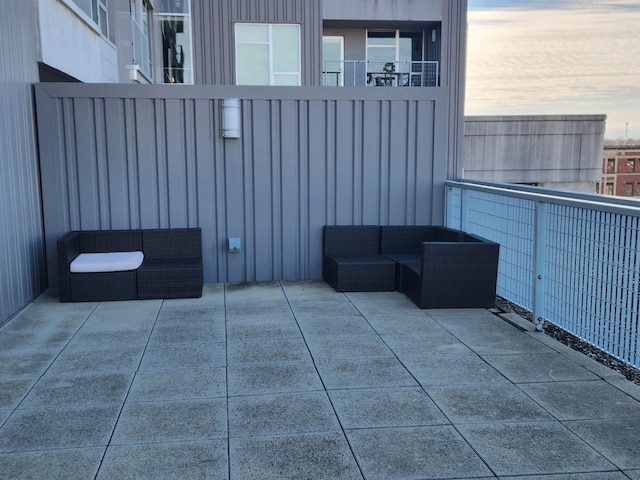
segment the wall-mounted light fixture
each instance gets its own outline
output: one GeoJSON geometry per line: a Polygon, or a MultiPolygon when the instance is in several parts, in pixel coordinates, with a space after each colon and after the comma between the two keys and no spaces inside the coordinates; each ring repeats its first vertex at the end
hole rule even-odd
{"type": "Polygon", "coordinates": [[[434,29],[433,28],[431,38],[431,42],[434,43],[436,42],[437,34],[436,30],[434,29]]]}
{"type": "Polygon", "coordinates": [[[222,100],[222,136],[225,138],[240,138],[241,125],[240,104],[240,100],[236,98],[226,98],[222,100]]]}

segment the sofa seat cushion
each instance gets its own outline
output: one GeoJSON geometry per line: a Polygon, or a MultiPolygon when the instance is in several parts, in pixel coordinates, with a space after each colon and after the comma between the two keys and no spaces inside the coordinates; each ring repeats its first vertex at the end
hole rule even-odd
{"type": "Polygon", "coordinates": [[[86,273],[127,271],[139,269],[144,259],[144,254],[140,251],[132,251],[128,252],[85,253],[83,253],[77,256],[70,264],[70,271],[73,273],[86,273]]]}

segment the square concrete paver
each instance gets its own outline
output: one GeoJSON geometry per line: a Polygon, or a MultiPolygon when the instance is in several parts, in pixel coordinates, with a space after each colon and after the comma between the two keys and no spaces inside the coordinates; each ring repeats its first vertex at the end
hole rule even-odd
{"type": "Polygon", "coordinates": [[[0,452],[14,452],[30,450],[80,447],[107,446],[121,406],[116,404],[107,406],[87,406],[29,409],[17,409],[0,429],[0,452]]]}
{"type": "Polygon", "coordinates": [[[88,349],[83,345],[77,345],[73,347],[70,346],[64,350],[51,366],[47,373],[63,374],[66,373],[96,373],[119,372],[134,372],[138,368],[144,347],[142,346],[135,346],[123,348],[103,349],[88,349]]]}
{"type": "Polygon", "coordinates": [[[322,358],[338,359],[343,358],[347,359],[384,357],[395,358],[392,352],[380,338],[380,337],[372,333],[373,334],[331,335],[306,335],[305,339],[313,357],[317,359],[322,358]]]}
{"type": "Polygon", "coordinates": [[[128,400],[133,402],[140,401],[180,400],[204,398],[226,397],[226,370],[223,366],[213,368],[176,369],[166,370],[150,370],[138,372],[129,393],[128,400]]]}
{"type": "Polygon", "coordinates": [[[431,427],[419,427],[352,430],[347,430],[347,436],[366,479],[370,480],[405,479],[428,479],[490,477],[492,473],[478,456],[451,426],[433,426],[431,427]]]}
{"type": "Polygon", "coordinates": [[[151,402],[127,403],[123,409],[113,436],[112,444],[118,445],[183,441],[199,441],[227,437],[227,412],[225,399],[213,399],[209,400],[190,400],[166,402],[151,402]]]}
{"type": "Polygon", "coordinates": [[[258,395],[229,398],[229,437],[317,432],[336,431],[341,429],[325,392],[310,392],[273,395],[258,395]]]}
{"type": "Polygon", "coordinates": [[[305,362],[261,364],[228,368],[228,394],[232,396],[260,394],[324,390],[323,386],[313,365],[309,360],[305,362]]]}
{"type": "Polygon", "coordinates": [[[329,390],[329,395],[342,425],[346,429],[355,429],[366,428],[441,425],[449,423],[434,403],[420,388],[408,387],[400,388],[361,389],[345,390],[329,390]]]}
{"type": "Polygon", "coordinates": [[[113,446],[108,448],[96,479],[103,480],[119,479],[126,480],[147,480],[200,479],[218,479],[223,480],[228,478],[228,466],[227,443],[226,439],[217,439],[204,442],[168,443],[137,445],[113,446]]]}
{"type": "Polygon", "coordinates": [[[228,321],[227,326],[227,337],[228,341],[237,341],[276,338],[301,338],[300,328],[292,317],[282,318],[262,318],[258,315],[255,319],[239,321],[228,321]]]}
{"type": "Polygon", "coordinates": [[[558,419],[563,420],[591,419],[637,415],[639,411],[639,403],[631,397],[603,381],[563,382],[521,384],[521,388],[538,403],[558,419]]]}
{"type": "Polygon", "coordinates": [[[34,381],[33,377],[17,378],[6,377],[8,378],[0,378],[0,410],[5,409],[11,409],[16,407],[17,405],[29,391],[33,385],[34,381]]]}
{"type": "Polygon", "coordinates": [[[507,355],[484,355],[483,359],[512,381],[516,383],[549,382],[579,380],[595,380],[599,378],[586,369],[558,353],[550,352],[550,353],[507,355]]]}
{"type": "Polygon", "coordinates": [[[394,357],[390,357],[354,359],[347,358],[331,360],[320,359],[315,362],[323,382],[327,389],[364,388],[387,387],[418,386],[416,380],[409,374],[404,366],[394,357]]]}
{"type": "Polygon", "coordinates": [[[619,468],[625,470],[640,469],[640,415],[617,418],[572,421],[564,422],[567,427],[595,449],[606,457],[619,468]]]}
{"type": "Polygon", "coordinates": [[[365,318],[360,315],[351,315],[353,316],[329,317],[324,317],[312,316],[296,318],[300,328],[305,336],[316,335],[329,335],[368,334],[376,333],[365,318]]]}
{"type": "Polygon", "coordinates": [[[475,424],[458,425],[458,430],[498,476],[515,475],[535,475],[606,471],[616,470],[614,466],[592,448],[557,422],[541,423],[475,424]]]}
{"type": "Polygon", "coordinates": [[[124,402],[133,378],[133,373],[120,373],[72,374],[44,375],[36,384],[20,406],[25,408],[34,407],[84,405],[103,405],[124,402]]]}
{"type": "Polygon", "coordinates": [[[224,342],[212,342],[210,343],[203,343],[181,344],[176,345],[170,344],[163,344],[149,345],[146,349],[140,365],[140,371],[194,368],[192,369],[226,367],[226,347],[224,342]]]}
{"type": "Polygon", "coordinates": [[[502,480],[579,480],[629,480],[629,477],[618,471],[610,471],[608,472],[602,471],[595,473],[588,473],[586,472],[574,474],[544,475],[522,476],[518,476],[498,477],[502,480]]]}
{"type": "Polygon", "coordinates": [[[269,338],[254,340],[239,341],[229,342],[227,346],[227,357],[230,366],[244,366],[257,364],[276,363],[305,362],[311,361],[311,357],[304,341],[300,336],[295,338],[269,338]]]}
{"type": "Polygon", "coordinates": [[[474,353],[457,355],[414,357],[403,358],[403,363],[411,373],[423,386],[442,385],[503,383],[507,380],[492,367],[474,353]]]}
{"type": "Polygon", "coordinates": [[[361,480],[362,476],[344,436],[341,432],[326,432],[306,434],[232,438],[229,442],[230,460],[231,479],[274,480],[308,479],[313,480],[361,480]]]}
{"type": "Polygon", "coordinates": [[[97,471],[104,452],[104,447],[92,448],[70,449],[56,449],[44,451],[31,451],[0,454],[0,478],[9,480],[34,479],[61,480],[84,480],[94,477],[97,471]]]}
{"type": "Polygon", "coordinates": [[[507,383],[481,385],[463,385],[428,387],[427,392],[435,403],[454,424],[524,421],[549,421],[554,419],[549,414],[514,385],[507,383]]]}
{"type": "Polygon", "coordinates": [[[426,333],[419,331],[412,335],[384,335],[383,339],[395,354],[401,359],[427,356],[473,355],[473,351],[463,344],[451,334],[443,330],[437,331],[426,333]]]}
{"type": "Polygon", "coordinates": [[[225,326],[224,322],[219,321],[217,322],[202,322],[164,325],[160,324],[156,325],[149,341],[150,345],[165,344],[179,344],[208,343],[225,342],[225,326]]]}

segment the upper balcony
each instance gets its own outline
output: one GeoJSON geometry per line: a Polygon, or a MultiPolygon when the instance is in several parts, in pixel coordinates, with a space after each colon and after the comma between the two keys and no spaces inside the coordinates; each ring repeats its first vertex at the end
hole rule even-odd
{"type": "Polygon", "coordinates": [[[363,60],[345,60],[343,61],[326,61],[323,66],[322,79],[322,86],[349,86],[353,87],[374,86],[409,87],[439,87],[439,61],[412,61],[378,62],[363,60]]]}

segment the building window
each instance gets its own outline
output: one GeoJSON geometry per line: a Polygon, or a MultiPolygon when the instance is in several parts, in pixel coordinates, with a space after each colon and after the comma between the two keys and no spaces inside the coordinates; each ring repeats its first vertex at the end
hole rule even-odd
{"type": "Polygon", "coordinates": [[[640,182],[638,182],[636,186],[636,196],[640,196],[640,182]]]}
{"type": "Polygon", "coordinates": [[[614,195],[614,184],[610,182],[608,182],[606,183],[606,187],[605,194],[608,195],[614,195]]]}
{"type": "Polygon", "coordinates": [[[322,52],[323,58],[323,86],[344,86],[344,37],[340,36],[323,36],[323,48],[322,52]]]}
{"type": "Polygon", "coordinates": [[[633,196],[633,183],[625,183],[625,196],[633,196]]]}
{"type": "Polygon", "coordinates": [[[107,0],[72,0],[82,11],[86,13],[89,18],[97,25],[103,36],[108,36],[107,0]]]}
{"type": "Polygon", "coordinates": [[[607,159],[606,169],[606,173],[615,173],[615,159],[607,159]]]}
{"type": "Polygon", "coordinates": [[[292,24],[282,24],[236,23],[235,28],[236,52],[236,85],[301,85],[300,26],[292,24]]]}
{"type": "Polygon", "coordinates": [[[627,172],[634,172],[635,170],[635,159],[628,159],[627,162],[627,172]]]}
{"type": "Polygon", "coordinates": [[[434,62],[423,62],[423,32],[419,31],[387,30],[368,30],[367,35],[367,64],[368,84],[378,86],[382,85],[421,86],[433,86],[437,84],[436,72],[434,62]]]}
{"type": "Polygon", "coordinates": [[[191,19],[188,0],[163,0],[155,7],[154,16],[158,22],[162,44],[162,83],[193,83],[191,63],[192,62],[191,19]]]}

